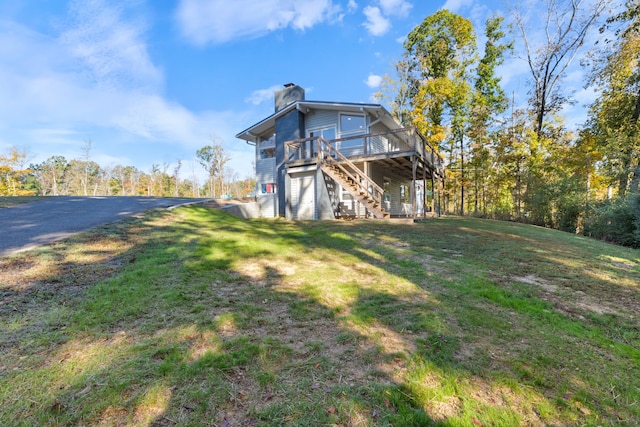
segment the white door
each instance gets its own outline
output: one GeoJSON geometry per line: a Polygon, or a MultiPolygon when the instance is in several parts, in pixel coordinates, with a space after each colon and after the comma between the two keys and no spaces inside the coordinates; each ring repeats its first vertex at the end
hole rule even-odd
{"type": "Polygon", "coordinates": [[[306,175],[301,175],[292,179],[291,182],[291,198],[293,219],[304,220],[315,219],[315,178],[314,174],[310,174],[306,175]]]}

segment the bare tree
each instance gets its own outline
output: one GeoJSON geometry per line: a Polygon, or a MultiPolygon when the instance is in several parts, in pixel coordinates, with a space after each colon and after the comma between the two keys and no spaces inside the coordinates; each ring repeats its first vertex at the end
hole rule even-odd
{"type": "Polygon", "coordinates": [[[196,166],[196,162],[191,160],[190,164],[191,164],[192,177],[191,181],[192,187],[192,196],[195,197],[200,197],[200,193],[199,188],[198,179],[195,166],[196,166]]]}
{"type": "Polygon", "coordinates": [[[215,198],[216,192],[216,181],[221,180],[224,173],[224,166],[230,159],[221,144],[216,144],[212,146],[208,145],[203,147],[196,152],[196,156],[201,165],[208,171],[209,177],[209,185],[210,197],[215,198]]]}
{"type": "Polygon", "coordinates": [[[83,195],[86,196],[88,195],[88,191],[89,171],[90,167],[89,164],[92,141],[91,139],[86,139],[82,148],[82,157],[84,168],[81,180],[83,191],[83,195]]]}
{"type": "Polygon", "coordinates": [[[523,40],[526,57],[533,81],[533,86],[530,101],[535,117],[535,131],[539,139],[542,135],[545,115],[558,111],[571,100],[562,92],[559,85],[567,70],[578,54],[585,42],[590,31],[597,23],[599,18],[610,4],[612,0],[544,0],[543,4],[547,11],[530,28],[526,13],[516,9],[512,13],[523,40]],[[543,36],[539,43],[534,42],[533,33],[542,27],[543,36]]]}
{"type": "Polygon", "coordinates": [[[179,174],[182,164],[182,160],[178,160],[177,163],[176,168],[175,166],[174,171],[173,178],[175,182],[174,192],[174,196],[177,197],[179,196],[179,174]]]}

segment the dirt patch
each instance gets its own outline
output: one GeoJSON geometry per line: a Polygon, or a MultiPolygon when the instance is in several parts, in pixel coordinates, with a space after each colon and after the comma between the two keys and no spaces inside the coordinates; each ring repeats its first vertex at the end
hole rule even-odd
{"type": "Polygon", "coordinates": [[[558,286],[551,284],[540,278],[534,275],[529,275],[521,277],[514,277],[515,281],[523,283],[536,286],[550,293],[554,293],[558,291],[558,286]]]}
{"type": "Polygon", "coordinates": [[[617,310],[610,306],[605,301],[600,301],[595,297],[583,291],[566,288],[566,292],[564,292],[565,288],[551,283],[541,278],[534,275],[529,275],[521,277],[513,277],[518,282],[528,284],[539,288],[544,292],[545,296],[543,299],[550,301],[563,312],[568,313],[577,313],[584,311],[600,314],[620,314],[617,310]]]}

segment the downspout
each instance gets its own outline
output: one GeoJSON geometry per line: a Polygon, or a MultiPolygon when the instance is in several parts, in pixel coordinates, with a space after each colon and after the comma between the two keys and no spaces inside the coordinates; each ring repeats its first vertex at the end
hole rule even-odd
{"type": "Polygon", "coordinates": [[[249,145],[256,146],[257,144],[257,140],[257,136],[253,134],[250,132],[246,132],[249,136],[254,137],[256,140],[255,142],[253,142],[249,140],[245,140],[245,142],[249,145]]]}

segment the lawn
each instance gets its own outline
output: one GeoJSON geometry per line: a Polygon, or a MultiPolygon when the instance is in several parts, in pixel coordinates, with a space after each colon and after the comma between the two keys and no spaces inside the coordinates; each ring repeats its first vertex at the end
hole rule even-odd
{"type": "Polygon", "coordinates": [[[373,221],[297,222],[282,220],[241,220],[214,209],[194,206],[127,219],[57,243],[0,260],[0,425],[274,426],[278,425],[399,426],[435,425],[439,426],[638,425],[640,421],[640,252],[560,232],[520,224],[462,218],[440,218],[412,224],[373,221]]]}

